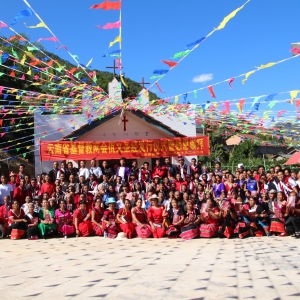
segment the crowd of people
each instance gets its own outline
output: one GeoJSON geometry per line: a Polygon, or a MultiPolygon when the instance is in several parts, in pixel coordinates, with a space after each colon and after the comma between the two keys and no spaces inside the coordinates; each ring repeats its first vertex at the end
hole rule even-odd
{"type": "Polygon", "coordinates": [[[148,161],[140,167],[135,159],[129,166],[125,158],[121,158],[118,166],[110,167],[108,161],[104,161],[98,167],[96,160],[91,160],[89,169],[85,165],[85,161],[80,161],[80,168],[74,168],[72,162],[54,162],[52,170],[48,173],[42,173],[31,179],[21,163],[18,174],[10,173],[8,181],[5,175],[1,175],[0,194],[0,237],[7,237],[14,239],[27,238],[33,240],[40,238],[80,236],[84,237],[92,235],[121,239],[138,237],[143,238],[160,238],[164,237],[185,239],[218,237],[225,238],[255,236],[272,236],[277,235],[282,237],[290,235],[300,239],[300,203],[299,198],[300,174],[278,165],[267,170],[262,165],[252,169],[246,169],[243,164],[239,164],[235,172],[223,169],[220,162],[215,162],[215,167],[211,170],[195,159],[191,160],[190,164],[185,164],[184,157],[178,157],[179,165],[172,164],[170,158],[165,158],[163,165],[158,158],[150,171],[148,161]]]}

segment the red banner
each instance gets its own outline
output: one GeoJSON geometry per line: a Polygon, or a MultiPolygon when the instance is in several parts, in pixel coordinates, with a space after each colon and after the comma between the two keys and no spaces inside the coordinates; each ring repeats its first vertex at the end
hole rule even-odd
{"type": "Polygon", "coordinates": [[[53,142],[49,141],[41,142],[40,151],[42,161],[59,160],[87,160],[95,158],[99,160],[106,159],[115,159],[123,157],[130,158],[144,158],[178,156],[178,155],[187,156],[191,155],[200,156],[206,156],[210,154],[209,145],[209,140],[207,136],[203,136],[199,137],[189,137],[165,139],[141,140],[117,141],[110,142],[100,141],[96,142],[82,141],[83,142],[77,141],[73,142],[69,141],[63,141],[53,142]]]}

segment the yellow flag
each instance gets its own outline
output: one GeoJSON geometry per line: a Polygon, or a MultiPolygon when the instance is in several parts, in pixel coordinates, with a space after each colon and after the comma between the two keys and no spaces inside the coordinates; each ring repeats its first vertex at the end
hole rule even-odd
{"type": "Polygon", "coordinates": [[[257,68],[262,69],[266,68],[271,67],[277,64],[276,62],[271,62],[264,65],[263,63],[260,67],[257,68]]]}
{"type": "Polygon", "coordinates": [[[216,29],[217,30],[223,29],[229,20],[232,19],[244,6],[251,0],[248,0],[245,4],[241,6],[232,12],[227,16],[226,16],[220,24],[216,29]]]}
{"type": "Polygon", "coordinates": [[[36,28],[43,28],[41,27],[46,28],[47,28],[45,23],[41,22],[39,23],[35,26],[27,26],[26,23],[24,23],[27,28],[33,28],[31,29],[36,28]]]}
{"type": "Polygon", "coordinates": [[[245,75],[245,79],[242,80],[243,85],[245,81],[249,79],[247,78],[252,74],[256,72],[254,69],[253,71],[247,72],[245,75]]]}
{"type": "Polygon", "coordinates": [[[123,78],[123,75],[120,76],[122,84],[126,87],[128,88],[128,87],[123,78]]]}
{"type": "Polygon", "coordinates": [[[31,68],[29,68],[28,72],[25,74],[32,75],[31,68]]]}
{"type": "Polygon", "coordinates": [[[31,52],[27,51],[25,51],[26,55],[32,59],[34,60],[38,60],[37,59],[31,52]]]}
{"type": "Polygon", "coordinates": [[[23,65],[24,65],[26,58],[26,54],[24,54],[22,59],[20,63],[23,65]]]}
{"type": "Polygon", "coordinates": [[[290,94],[292,100],[295,99],[300,91],[300,90],[293,90],[295,91],[291,91],[290,94]]]}
{"type": "Polygon", "coordinates": [[[94,58],[90,59],[90,61],[86,64],[86,68],[87,67],[92,63],[93,59],[94,58]]]}
{"type": "Polygon", "coordinates": [[[118,42],[121,43],[121,38],[122,40],[121,36],[117,36],[114,40],[113,42],[110,42],[109,47],[113,46],[114,44],[118,42]]]}
{"type": "Polygon", "coordinates": [[[236,105],[240,113],[242,113],[242,111],[239,103],[237,104],[236,105]]]}
{"type": "Polygon", "coordinates": [[[177,96],[175,96],[175,100],[174,102],[176,105],[179,99],[179,97],[177,96]]]}

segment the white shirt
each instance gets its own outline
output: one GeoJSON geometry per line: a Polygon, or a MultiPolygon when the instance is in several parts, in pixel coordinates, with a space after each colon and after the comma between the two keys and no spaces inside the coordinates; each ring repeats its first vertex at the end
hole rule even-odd
{"type": "Polygon", "coordinates": [[[171,201],[166,199],[165,199],[163,203],[163,206],[166,207],[167,205],[167,210],[171,209],[170,208],[171,201]]]}
{"type": "Polygon", "coordinates": [[[20,207],[24,210],[25,214],[26,216],[29,212],[29,210],[28,206],[29,208],[29,203],[25,203],[20,207]]]}
{"type": "Polygon", "coordinates": [[[99,177],[103,174],[101,168],[99,167],[91,167],[89,170],[90,174],[94,174],[97,178],[101,178],[99,177]]]}
{"type": "Polygon", "coordinates": [[[116,204],[117,208],[118,209],[125,208],[125,203],[124,205],[123,200],[118,200],[116,204]]]}
{"type": "Polygon", "coordinates": [[[119,175],[122,179],[122,181],[125,181],[125,167],[120,167],[119,170],[119,174],[118,177],[119,175]]]}
{"type": "Polygon", "coordinates": [[[7,196],[11,196],[11,192],[13,192],[13,187],[9,184],[0,184],[0,205],[3,205],[4,203],[4,197],[7,196]]]}
{"type": "Polygon", "coordinates": [[[78,177],[83,176],[85,176],[86,181],[88,178],[89,180],[89,174],[90,176],[89,170],[86,168],[80,168],[78,172],[78,177]]]}

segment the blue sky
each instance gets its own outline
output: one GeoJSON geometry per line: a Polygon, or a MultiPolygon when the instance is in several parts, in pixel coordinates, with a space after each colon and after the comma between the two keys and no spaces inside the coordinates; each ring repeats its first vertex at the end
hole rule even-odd
{"type": "MultiPolygon", "coordinates": [[[[300,42],[300,23],[299,19],[300,1],[294,0],[251,0],[227,25],[224,29],[216,32],[206,40],[191,54],[165,77],[159,83],[165,94],[160,93],[157,88],[151,89],[160,97],[167,97],[202,87],[252,70],[259,65],[277,61],[291,56],[290,47],[291,42],[300,42]],[[203,74],[212,74],[212,80],[205,83],[194,83],[192,78],[203,74]]],[[[185,50],[186,45],[208,34],[213,28],[218,26],[222,19],[232,11],[243,4],[245,0],[226,1],[216,0],[205,1],[197,0],[122,0],[123,65],[126,76],[138,82],[144,76],[148,82],[154,70],[169,68],[160,61],[171,58],[174,53],[185,50]]],[[[119,11],[89,10],[90,5],[101,3],[103,0],[28,0],[32,6],[56,35],[69,49],[72,53],[79,55],[81,63],[85,64],[93,57],[92,67],[103,70],[112,64],[112,59],[102,57],[111,41],[118,35],[118,29],[102,30],[94,26],[119,21],[119,11]]],[[[221,102],[227,100],[300,89],[299,75],[300,57],[282,64],[257,72],[243,86],[240,78],[233,83],[233,89],[229,88],[227,82],[214,88],[217,97],[214,101],[207,90],[198,92],[198,100],[194,101],[192,93],[187,98],[193,103],[205,103],[209,101],[221,102]]],[[[21,0],[0,0],[1,6],[0,19],[10,25],[16,14],[27,7],[21,0]]],[[[30,34],[31,40],[35,41],[41,37],[52,37],[46,29],[29,29],[24,26],[24,21],[29,25],[35,25],[40,22],[34,16],[21,20],[13,27],[16,31],[30,34]]],[[[53,42],[42,42],[47,49],[66,59],[71,59],[63,49],[56,50],[53,42]]],[[[284,109],[293,111],[295,107],[284,103],[276,105],[273,109],[277,111],[284,109]]],[[[4,28],[0,33],[10,37],[11,32],[4,28]]],[[[288,98],[288,95],[274,97],[277,100],[288,98]]],[[[266,105],[261,105],[261,110],[266,109],[266,105]]],[[[117,50],[117,44],[110,50],[117,50]]],[[[250,107],[246,104],[245,109],[250,107]]]]}

